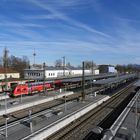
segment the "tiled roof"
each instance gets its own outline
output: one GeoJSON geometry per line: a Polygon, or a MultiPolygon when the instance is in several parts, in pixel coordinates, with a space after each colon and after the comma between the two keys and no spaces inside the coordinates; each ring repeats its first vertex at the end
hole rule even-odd
{"type": "Polygon", "coordinates": [[[18,72],[12,69],[6,68],[7,69],[3,68],[0,68],[0,74],[2,74],[6,72],[7,73],[18,73],[18,72]]]}

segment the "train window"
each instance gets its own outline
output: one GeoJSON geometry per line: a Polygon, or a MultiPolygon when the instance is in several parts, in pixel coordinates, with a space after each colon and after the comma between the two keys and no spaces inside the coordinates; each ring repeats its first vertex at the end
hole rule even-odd
{"type": "Polygon", "coordinates": [[[20,92],[20,89],[17,89],[17,92],[20,92]]]}
{"type": "Polygon", "coordinates": [[[26,88],[22,89],[25,91],[26,91],[26,88]]]}

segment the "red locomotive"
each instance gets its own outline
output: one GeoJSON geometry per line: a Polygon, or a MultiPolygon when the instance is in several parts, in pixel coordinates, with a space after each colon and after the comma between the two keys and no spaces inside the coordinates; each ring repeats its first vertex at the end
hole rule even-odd
{"type": "Polygon", "coordinates": [[[58,81],[51,82],[53,81],[45,83],[43,82],[36,82],[27,84],[19,85],[12,86],[10,94],[10,96],[14,97],[19,96],[22,94],[23,95],[27,95],[36,93],[41,92],[45,90],[53,90],[55,87],[55,89],[59,89],[59,88],[63,87],[63,85],[61,81],[57,80],[58,81]]]}

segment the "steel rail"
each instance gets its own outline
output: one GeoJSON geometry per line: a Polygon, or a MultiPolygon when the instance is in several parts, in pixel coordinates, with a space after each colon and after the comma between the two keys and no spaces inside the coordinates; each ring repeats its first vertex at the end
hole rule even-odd
{"type": "Polygon", "coordinates": [[[120,103],[118,102],[122,102],[122,97],[125,96],[127,91],[130,90],[131,86],[130,84],[126,89],[122,91],[117,94],[113,95],[112,98],[111,98],[105,103],[95,109],[89,113],[85,116],[84,116],[80,119],[79,119],[73,123],[74,124],[69,125],[63,129],[59,132],[58,132],[50,137],[51,138],[47,138],[47,140],[56,140],[61,139],[61,140],[65,139],[69,139],[72,140],[72,137],[77,134],[78,136],[73,138],[78,140],[79,136],[80,137],[79,134],[79,133],[85,136],[85,132],[87,135],[87,132],[91,130],[92,127],[93,129],[93,126],[96,126],[99,122],[113,110],[113,108],[118,107],[116,106],[120,103]],[[92,121],[92,124],[90,128],[87,129],[88,124],[91,124],[92,121]],[[112,106],[112,108],[108,108],[107,106],[112,106]],[[80,131],[83,130],[82,132],[80,131]],[[116,99],[117,97],[117,101],[116,99]],[[100,117],[100,121],[99,119],[100,117]],[[104,114],[106,115],[103,115],[104,114]],[[86,129],[83,129],[84,128],[86,129]]]}

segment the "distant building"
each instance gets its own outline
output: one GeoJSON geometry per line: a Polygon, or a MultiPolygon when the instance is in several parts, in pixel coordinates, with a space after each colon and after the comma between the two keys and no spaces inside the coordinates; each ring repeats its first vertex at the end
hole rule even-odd
{"type": "Polygon", "coordinates": [[[10,89],[11,85],[11,83],[17,83],[17,79],[18,81],[20,77],[20,74],[16,71],[8,68],[4,69],[6,68],[0,68],[0,92],[2,92],[6,90],[6,83],[7,85],[7,90],[10,89]],[[4,79],[8,78],[7,79],[7,80],[4,79]]]}
{"type": "MultiPolygon", "coordinates": [[[[70,67],[72,68],[65,68],[65,70],[63,70],[63,67],[46,67],[45,70],[45,78],[52,78],[61,77],[65,75],[66,76],[78,75],[82,75],[82,69],[78,68],[70,67]]],[[[44,72],[43,68],[39,69],[35,68],[30,68],[32,69],[25,69],[24,72],[24,78],[27,79],[43,79],[44,77],[44,72]]],[[[85,74],[91,74],[91,70],[85,70],[85,74]]]]}
{"type": "Polygon", "coordinates": [[[114,66],[110,65],[100,65],[98,66],[99,70],[99,73],[116,73],[117,72],[114,66]]]}
{"type": "Polygon", "coordinates": [[[93,75],[99,75],[99,69],[95,69],[94,71],[93,69],[93,75]]]}
{"type": "Polygon", "coordinates": [[[6,68],[0,68],[0,80],[2,80],[6,78],[7,77],[8,78],[12,78],[10,79],[15,78],[20,78],[20,74],[16,71],[8,68],[4,69],[6,68]]]}

